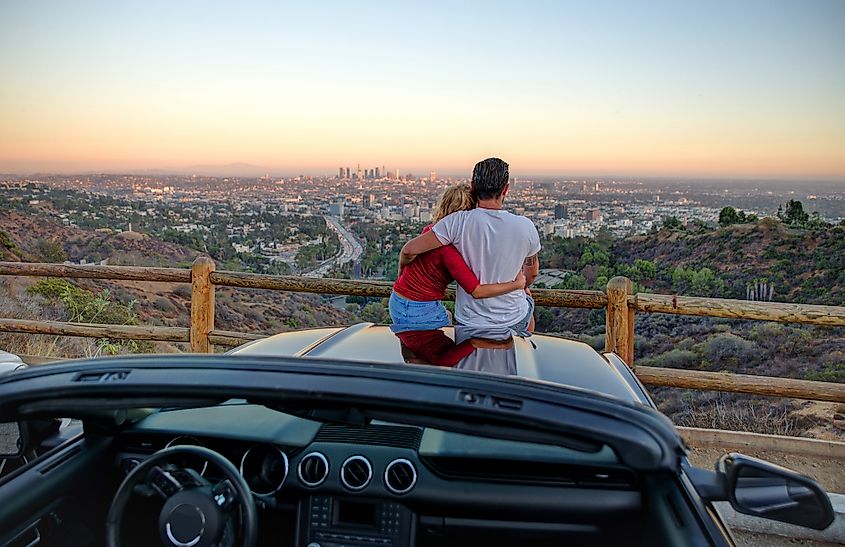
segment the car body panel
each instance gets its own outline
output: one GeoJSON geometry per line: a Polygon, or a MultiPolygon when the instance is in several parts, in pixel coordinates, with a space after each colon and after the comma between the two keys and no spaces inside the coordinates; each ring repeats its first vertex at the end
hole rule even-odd
{"type": "MultiPolygon", "coordinates": [[[[630,379],[623,376],[617,366],[585,343],[549,335],[534,335],[529,338],[514,336],[512,349],[477,349],[473,356],[458,363],[454,368],[496,373],[514,372],[517,376],[580,388],[615,397],[624,401],[650,404],[643,391],[634,389],[630,379]],[[503,351],[513,351],[516,371],[508,371],[497,359],[485,359],[503,351]]],[[[304,337],[300,331],[275,335],[246,345],[231,351],[232,355],[271,355],[276,356],[297,355],[375,363],[406,364],[399,340],[389,327],[364,323],[341,329],[320,329],[320,336],[304,337]]],[[[451,339],[455,339],[455,328],[448,327],[441,330],[451,339]]]]}
{"type": "Polygon", "coordinates": [[[15,371],[16,370],[24,368],[27,366],[19,356],[5,351],[0,350],[0,375],[15,371]]]}

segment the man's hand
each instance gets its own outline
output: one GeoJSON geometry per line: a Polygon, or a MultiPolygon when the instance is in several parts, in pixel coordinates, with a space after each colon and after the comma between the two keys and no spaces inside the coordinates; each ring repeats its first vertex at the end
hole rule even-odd
{"type": "Polygon", "coordinates": [[[514,280],[518,287],[518,289],[525,289],[527,280],[525,274],[523,270],[520,270],[515,279],[514,280]]]}
{"type": "Polygon", "coordinates": [[[403,247],[400,253],[399,260],[399,271],[413,261],[418,255],[443,246],[443,245],[431,230],[407,242],[403,247]]]}
{"type": "Polygon", "coordinates": [[[536,278],[539,272],[539,264],[538,255],[536,254],[525,258],[523,265],[522,271],[526,278],[526,287],[532,284],[536,278]]]}

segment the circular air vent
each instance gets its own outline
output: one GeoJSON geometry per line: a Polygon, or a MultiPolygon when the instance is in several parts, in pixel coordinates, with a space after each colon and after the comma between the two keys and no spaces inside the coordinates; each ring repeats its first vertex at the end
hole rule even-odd
{"type": "Polygon", "coordinates": [[[340,475],[342,484],[347,488],[354,491],[360,490],[366,487],[372,479],[372,467],[369,461],[364,457],[359,455],[355,455],[345,460],[341,468],[340,475]]]}
{"type": "Polygon", "coordinates": [[[303,484],[309,487],[315,487],[324,482],[328,475],[329,471],[329,463],[325,456],[319,452],[312,452],[305,455],[300,461],[297,469],[298,477],[303,484]]]}
{"type": "Polygon", "coordinates": [[[240,473],[244,477],[253,493],[259,495],[272,495],[280,490],[288,474],[288,459],[285,453],[275,445],[259,444],[248,449],[242,458],[240,466],[240,473]]]}
{"type": "Polygon", "coordinates": [[[385,469],[384,480],[386,486],[390,492],[399,495],[407,493],[415,486],[417,479],[417,473],[412,463],[406,459],[396,459],[389,463],[385,469]]]}

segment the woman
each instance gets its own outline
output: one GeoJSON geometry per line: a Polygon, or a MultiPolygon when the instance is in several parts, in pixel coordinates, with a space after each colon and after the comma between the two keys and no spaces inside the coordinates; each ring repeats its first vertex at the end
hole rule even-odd
{"type": "MultiPolygon", "coordinates": [[[[481,284],[453,245],[446,245],[419,256],[412,262],[401,269],[389,301],[389,310],[395,326],[412,325],[418,329],[423,328],[435,329],[450,324],[450,319],[442,302],[448,285],[454,280],[469,294],[476,298],[485,298],[502,295],[515,290],[523,290],[525,286],[525,276],[521,271],[515,280],[507,283],[481,284]]],[[[433,224],[453,212],[475,208],[475,201],[469,186],[462,184],[446,190],[438,204],[432,223],[424,229],[423,233],[431,229],[433,224]]]]}

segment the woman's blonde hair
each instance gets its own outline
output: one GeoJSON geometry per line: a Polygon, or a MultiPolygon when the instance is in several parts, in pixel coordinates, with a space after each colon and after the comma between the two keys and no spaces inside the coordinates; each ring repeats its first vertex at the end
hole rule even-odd
{"type": "Polygon", "coordinates": [[[432,222],[435,223],[453,212],[469,210],[476,207],[476,201],[468,184],[459,184],[458,185],[448,188],[443,194],[436,207],[432,222]]]}

